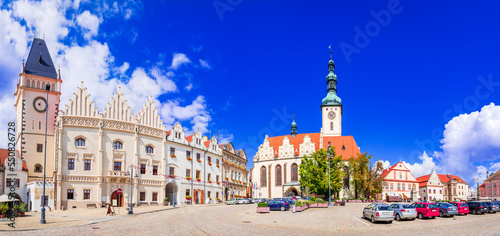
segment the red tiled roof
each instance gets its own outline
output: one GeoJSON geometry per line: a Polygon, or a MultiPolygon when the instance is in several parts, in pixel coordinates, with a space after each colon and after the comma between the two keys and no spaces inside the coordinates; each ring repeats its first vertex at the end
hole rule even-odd
{"type": "Polygon", "coordinates": [[[479,186],[480,188],[483,187],[484,188],[485,187],[485,183],[484,183],[479,186]]]}
{"type": "MultiPolygon", "coordinates": [[[[342,155],[342,160],[346,161],[352,157],[356,157],[360,152],[358,147],[353,137],[354,136],[334,136],[330,137],[323,137],[323,150],[328,146],[328,141],[330,141],[332,146],[335,147],[335,151],[337,156],[342,155]],[[344,150],[342,148],[344,145],[344,150]]],[[[301,134],[297,134],[294,138],[290,135],[286,135],[273,137],[269,137],[270,146],[273,147],[275,153],[278,152],[279,154],[279,148],[283,143],[283,138],[288,137],[290,141],[290,144],[294,146],[294,152],[299,151],[300,153],[300,145],[303,141],[306,135],[309,135],[312,143],[315,143],[315,151],[319,150],[320,133],[305,133],[301,134]]]]}
{"type": "Polygon", "coordinates": [[[430,176],[430,174],[428,175],[426,175],[416,178],[417,182],[427,182],[430,176]]]}
{"type": "Polygon", "coordinates": [[[384,169],[381,174],[381,177],[384,177],[388,175],[390,171],[400,163],[402,162],[399,162],[395,164],[394,165],[387,169],[384,169]]]}
{"type": "Polygon", "coordinates": [[[186,139],[188,142],[188,143],[192,143],[191,142],[193,138],[194,134],[187,136],[186,139]]]}
{"type": "MultiPolygon", "coordinates": [[[[430,173],[429,175],[425,175],[417,178],[417,182],[420,182],[419,187],[424,181],[425,185],[423,186],[426,186],[429,178],[430,177],[430,173]]],[[[438,176],[441,182],[445,183],[450,181],[450,178],[446,175],[438,174],[438,176]]],[[[454,179],[456,179],[459,183],[463,183],[467,184],[467,183],[457,176],[452,175],[448,175],[450,176],[454,179]]]]}

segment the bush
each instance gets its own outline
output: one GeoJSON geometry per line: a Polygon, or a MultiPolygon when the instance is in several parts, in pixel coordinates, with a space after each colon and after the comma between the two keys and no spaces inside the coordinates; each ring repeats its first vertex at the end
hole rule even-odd
{"type": "Polygon", "coordinates": [[[315,202],[316,198],[314,195],[312,196],[311,196],[310,200],[311,202],[315,202]]]}
{"type": "Polygon", "coordinates": [[[367,200],[367,198],[362,197],[361,200],[367,200]]]}
{"type": "Polygon", "coordinates": [[[18,213],[19,212],[20,212],[21,207],[18,205],[14,205],[13,208],[14,212],[18,213]]]}
{"type": "Polygon", "coordinates": [[[27,212],[28,208],[26,203],[22,202],[24,203],[21,203],[20,208],[20,212],[23,213],[27,212]]]}
{"type": "Polygon", "coordinates": [[[8,210],[9,208],[7,204],[8,203],[3,203],[5,204],[1,204],[0,207],[0,213],[1,215],[5,215],[5,214],[8,210]]]}
{"type": "Polygon", "coordinates": [[[295,205],[298,206],[302,206],[304,203],[301,201],[297,201],[295,205]]]}
{"type": "Polygon", "coordinates": [[[268,207],[268,203],[264,202],[259,202],[257,205],[257,207],[268,207]]]}
{"type": "Polygon", "coordinates": [[[163,200],[163,202],[167,202],[168,201],[168,197],[165,197],[163,200]]]}
{"type": "Polygon", "coordinates": [[[322,198],[316,198],[314,202],[319,203],[323,203],[324,202],[322,198]]]}

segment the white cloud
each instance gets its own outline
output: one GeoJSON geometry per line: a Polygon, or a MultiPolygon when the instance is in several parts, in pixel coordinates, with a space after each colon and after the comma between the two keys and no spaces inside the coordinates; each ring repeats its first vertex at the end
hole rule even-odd
{"type": "Polygon", "coordinates": [[[193,84],[191,83],[184,88],[188,91],[189,91],[193,88],[193,84]]]}
{"type": "Polygon", "coordinates": [[[435,155],[440,161],[439,167],[446,173],[453,173],[463,178],[467,181],[475,180],[473,175],[476,165],[486,162],[498,161],[500,158],[500,107],[492,103],[489,105],[485,106],[479,111],[473,112],[469,114],[463,114],[455,117],[445,125],[444,137],[441,141],[442,145],[442,152],[436,152],[435,155]]]}
{"type": "Polygon", "coordinates": [[[191,133],[199,129],[202,133],[206,133],[208,130],[208,125],[211,118],[204,97],[200,95],[189,105],[183,107],[179,105],[181,103],[178,101],[169,101],[164,103],[161,109],[161,115],[164,121],[167,125],[171,125],[177,120],[184,121],[189,120],[192,125],[191,133]]]}
{"type": "Polygon", "coordinates": [[[217,138],[221,140],[218,140],[218,143],[223,144],[228,143],[232,141],[233,141],[234,137],[234,135],[232,134],[227,134],[223,132],[223,133],[219,135],[221,136],[217,138]]]}
{"type": "Polygon", "coordinates": [[[200,65],[203,67],[210,69],[211,68],[207,61],[205,61],[201,59],[199,59],[200,65]]]}
{"type": "Polygon", "coordinates": [[[383,167],[383,169],[388,169],[391,165],[389,161],[387,160],[379,160],[375,162],[374,165],[375,166],[377,162],[381,162],[383,167]]]}
{"type": "Polygon", "coordinates": [[[89,40],[92,37],[97,35],[98,31],[99,25],[101,21],[97,16],[92,14],[87,10],[77,16],[76,20],[79,26],[80,25],[84,30],[84,35],[85,39],[89,40]]]}
{"type": "Polygon", "coordinates": [[[185,54],[181,53],[175,53],[173,56],[171,67],[172,69],[176,70],[179,66],[183,64],[188,64],[192,62],[190,60],[185,54]]]}
{"type": "Polygon", "coordinates": [[[430,156],[424,151],[422,155],[418,158],[422,161],[421,163],[417,163],[411,164],[404,161],[403,162],[410,171],[414,176],[416,178],[421,176],[426,175],[431,173],[432,169],[436,167],[436,163],[435,163],[433,158],[430,156]]]}

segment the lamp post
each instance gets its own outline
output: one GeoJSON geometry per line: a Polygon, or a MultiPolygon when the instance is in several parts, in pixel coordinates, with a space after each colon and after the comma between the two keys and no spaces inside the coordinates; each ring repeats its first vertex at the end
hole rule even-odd
{"type": "MultiPolygon", "coordinates": [[[[134,167],[130,166],[127,168],[131,170],[129,171],[131,172],[127,171],[126,175],[130,175],[130,201],[129,210],[128,214],[133,214],[133,202],[132,204],[133,196],[133,185],[132,187],[133,179],[133,168],[134,167]]],[[[136,178],[138,178],[137,172],[135,175],[136,178]]]]}
{"type": "Polygon", "coordinates": [[[327,153],[328,163],[328,173],[329,193],[328,202],[328,206],[331,206],[331,193],[330,176],[330,153],[331,145],[329,140],[328,142],[328,149],[327,153]]]}
{"type": "Polygon", "coordinates": [[[45,121],[45,133],[44,152],[44,156],[43,175],[43,190],[42,199],[41,218],[40,223],[43,224],[47,223],[46,222],[45,217],[45,198],[46,200],[45,192],[45,188],[46,182],[45,184],[46,178],[46,160],[47,140],[47,130],[48,110],[49,106],[48,99],[48,94],[50,89],[50,85],[48,83],[46,86],[46,107],[45,114],[46,112],[45,121]]]}

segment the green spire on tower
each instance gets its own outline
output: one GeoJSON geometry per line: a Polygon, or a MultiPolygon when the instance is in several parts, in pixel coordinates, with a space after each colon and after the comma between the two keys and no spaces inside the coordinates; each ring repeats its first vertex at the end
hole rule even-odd
{"type": "Polygon", "coordinates": [[[341,100],[337,95],[337,91],[336,87],[337,83],[337,77],[334,72],[335,65],[332,59],[332,52],[331,45],[329,46],[330,52],[330,59],[328,63],[329,72],[327,76],[326,75],[328,89],[327,87],[327,95],[322,101],[322,105],[341,105],[341,100]]]}
{"type": "Polygon", "coordinates": [[[295,121],[295,115],[293,115],[293,121],[291,125],[291,136],[294,137],[297,135],[297,125],[295,121]]]}

